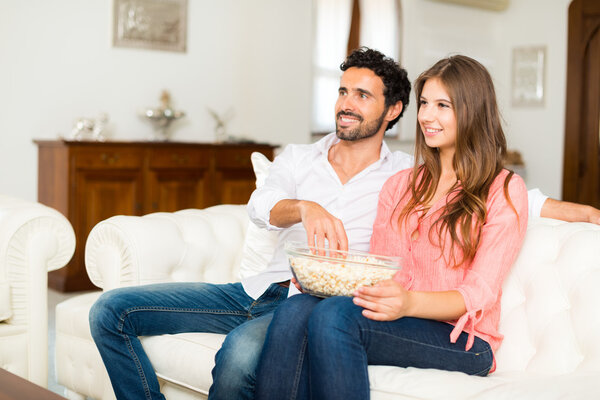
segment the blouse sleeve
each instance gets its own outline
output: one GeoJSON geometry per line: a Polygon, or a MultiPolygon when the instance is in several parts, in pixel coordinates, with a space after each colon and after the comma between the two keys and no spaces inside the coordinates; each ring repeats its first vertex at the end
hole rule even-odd
{"type": "Polygon", "coordinates": [[[528,199],[526,187],[521,177],[513,175],[508,185],[508,192],[510,203],[506,198],[504,192],[504,181],[507,174],[501,174],[491,187],[487,202],[487,218],[482,230],[479,247],[470,267],[466,272],[464,281],[457,289],[463,296],[467,312],[459,318],[451,334],[451,342],[455,342],[460,334],[466,327],[470,328],[466,350],[470,349],[473,343],[475,326],[482,318],[485,312],[497,304],[501,291],[502,284],[517,256],[523,242],[526,231],[528,218],[528,199]]]}

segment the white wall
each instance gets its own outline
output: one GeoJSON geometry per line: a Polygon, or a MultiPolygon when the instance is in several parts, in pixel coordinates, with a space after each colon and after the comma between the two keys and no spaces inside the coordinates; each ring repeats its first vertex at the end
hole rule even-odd
{"type": "Polygon", "coordinates": [[[142,108],[159,106],[159,93],[165,88],[171,92],[174,108],[185,111],[188,116],[177,123],[173,139],[185,141],[212,141],[214,124],[205,107],[221,112],[233,108],[235,115],[229,127],[232,134],[278,144],[309,141],[311,40],[312,2],[293,0],[189,0],[187,53],[179,53],[111,47],[112,0],[24,0],[20,1],[0,0],[0,193],[36,200],[37,196],[37,151],[33,138],[51,139],[70,132],[74,118],[85,116],[95,118],[102,111],[110,115],[112,139],[142,140],[151,136],[151,126],[136,115],[142,108]]]}
{"type": "MultiPolygon", "coordinates": [[[[529,187],[538,187],[546,194],[556,198],[561,198],[566,79],[567,29],[567,10],[570,0],[512,0],[507,11],[498,12],[424,0],[403,0],[404,42],[402,61],[412,81],[424,70],[441,58],[454,53],[464,54],[477,59],[489,69],[495,83],[501,112],[505,120],[505,130],[509,149],[521,151],[526,165],[526,180],[529,187]],[[517,46],[547,46],[546,85],[546,105],[540,108],[513,108],[510,103],[512,49],[517,46]]],[[[408,112],[401,126],[403,139],[414,135],[416,122],[414,98],[411,99],[408,112]]],[[[411,146],[405,143],[392,145],[393,147],[408,150],[411,146]]]]}
{"type": "MultiPolygon", "coordinates": [[[[232,107],[236,113],[229,130],[234,134],[279,144],[309,141],[310,118],[312,6],[310,0],[189,0],[188,52],[183,53],[117,48],[111,46],[112,1],[108,0],[0,0],[0,193],[32,199],[37,198],[37,151],[32,138],[55,138],[57,134],[69,132],[74,118],[84,116],[95,117],[102,111],[111,116],[113,139],[143,139],[150,136],[151,126],[136,115],[141,108],[159,105],[160,90],[169,89],[175,108],[186,112],[188,117],[178,123],[173,139],[189,141],[212,141],[214,124],[206,110],[207,105],[221,113],[232,107]]],[[[495,12],[423,0],[402,0],[405,37],[402,60],[412,80],[435,61],[451,53],[461,53],[479,59],[490,69],[495,81],[510,148],[522,151],[527,167],[527,184],[560,199],[561,188],[566,74],[567,0],[512,0],[508,11],[495,12]],[[545,107],[536,109],[512,108],[510,104],[510,71],[512,47],[546,44],[548,59],[546,74],[547,96],[545,107]]],[[[403,137],[412,137],[415,127],[415,101],[412,97],[409,109],[400,125],[403,137]]],[[[410,150],[410,145],[395,143],[392,147],[410,150]]]]}
{"type": "Polygon", "coordinates": [[[531,0],[523,1],[513,0],[502,20],[502,37],[500,41],[498,80],[503,82],[501,105],[506,122],[507,133],[512,147],[521,151],[527,166],[527,179],[529,186],[538,187],[546,194],[556,198],[562,198],[562,180],[566,100],[567,30],[569,0],[531,0]],[[512,47],[540,46],[546,46],[546,60],[545,83],[546,95],[544,108],[516,108],[510,106],[511,60],[512,47]]]}

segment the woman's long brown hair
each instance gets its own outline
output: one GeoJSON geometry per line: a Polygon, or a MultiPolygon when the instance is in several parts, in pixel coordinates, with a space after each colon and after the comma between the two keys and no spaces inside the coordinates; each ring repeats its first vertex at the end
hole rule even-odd
{"type": "MultiPolygon", "coordinates": [[[[458,181],[450,191],[449,199],[442,212],[432,226],[429,236],[433,243],[433,233],[437,233],[438,244],[446,243],[442,238],[445,234],[450,234],[452,246],[449,265],[457,266],[473,260],[480,241],[482,228],[487,216],[486,202],[489,190],[494,180],[503,168],[506,151],[506,142],[496,101],[496,97],[492,79],[485,67],[473,59],[459,54],[441,60],[418,77],[415,84],[415,91],[418,108],[425,83],[430,79],[435,78],[439,79],[450,96],[457,122],[457,132],[453,165],[458,181]],[[456,246],[462,251],[462,260],[458,261],[456,255],[456,246]]],[[[438,148],[427,147],[419,122],[417,128],[415,151],[415,162],[410,185],[405,195],[410,193],[410,199],[400,213],[399,224],[411,213],[421,209],[426,209],[435,194],[441,173],[441,164],[438,148]]],[[[504,183],[504,193],[511,205],[507,188],[513,173],[511,171],[504,183]]]]}

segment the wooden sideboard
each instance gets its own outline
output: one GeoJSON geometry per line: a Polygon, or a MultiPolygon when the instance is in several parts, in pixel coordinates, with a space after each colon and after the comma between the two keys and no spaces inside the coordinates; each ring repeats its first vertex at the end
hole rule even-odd
{"type": "Polygon", "coordinates": [[[65,292],[87,290],[95,288],[88,278],[84,263],[84,250],[87,237],[91,229],[99,222],[114,215],[142,215],[154,212],[169,212],[189,208],[203,208],[218,204],[246,204],[255,186],[255,178],[250,160],[251,153],[258,150],[272,160],[275,146],[263,144],[209,144],[173,142],[88,142],[57,140],[34,140],[38,147],[38,201],[62,212],[73,225],[77,243],[74,257],[66,267],[49,273],[48,283],[51,288],[65,292]]]}

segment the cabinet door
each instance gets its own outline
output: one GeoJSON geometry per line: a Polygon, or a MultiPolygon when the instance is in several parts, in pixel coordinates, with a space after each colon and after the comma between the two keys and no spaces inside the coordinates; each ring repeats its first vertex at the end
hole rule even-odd
{"type": "Polygon", "coordinates": [[[244,169],[237,169],[229,168],[218,170],[215,175],[216,181],[215,185],[218,204],[246,204],[255,188],[255,177],[252,170],[244,169]]]}
{"type": "Polygon", "coordinates": [[[240,147],[232,147],[217,149],[216,153],[215,162],[216,167],[215,174],[215,188],[216,204],[246,204],[255,188],[255,175],[252,166],[250,156],[253,151],[262,151],[268,158],[272,158],[272,148],[267,149],[240,147]]]}
{"type": "Polygon", "coordinates": [[[114,215],[141,215],[142,191],[142,173],[138,170],[80,170],[75,173],[74,181],[75,187],[70,196],[70,219],[74,228],[77,244],[73,258],[67,267],[53,272],[49,273],[49,283],[53,288],[63,291],[74,291],[87,290],[95,288],[88,278],[84,262],[85,244],[90,231],[97,223],[114,215]]]}
{"type": "Polygon", "coordinates": [[[97,171],[78,171],[77,176],[77,191],[75,208],[77,209],[78,225],[84,228],[86,235],[97,223],[114,215],[142,215],[142,175],[139,170],[123,171],[115,170],[105,171],[99,170],[97,171]]]}
{"type": "Polygon", "coordinates": [[[204,208],[212,204],[206,189],[208,187],[207,170],[202,168],[196,169],[153,169],[149,171],[149,177],[147,187],[147,191],[148,195],[144,213],[157,212],[172,212],[183,209],[192,208],[204,208]]]}
{"type": "Polygon", "coordinates": [[[209,187],[209,179],[210,151],[205,147],[169,146],[155,148],[150,151],[149,164],[145,187],[146,199],[144,212],[171,212],[188,208],[203,208],[213,204],[209,187]]]}

